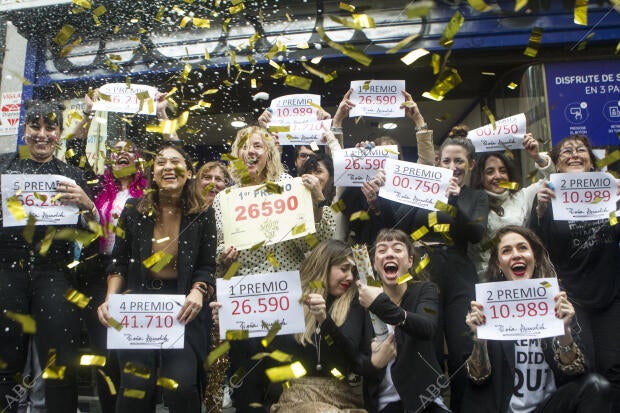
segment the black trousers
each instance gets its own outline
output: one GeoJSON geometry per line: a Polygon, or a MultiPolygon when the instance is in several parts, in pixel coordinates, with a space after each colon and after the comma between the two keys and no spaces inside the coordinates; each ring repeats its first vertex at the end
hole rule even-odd
{"type": "MultiPolygon", "coordinates": [[[[47,411],[51,413],[77,411],[77,397],[76,370],[79,364],[78,351],[80,328],[80,309],[65,299],[64,294],[72,285],[65,273],[56,269],[55,265],[50,268],[8,268],[0,269],[0,306],[2,312],[11,311],[15,313],[32,315],[36,323],[35,343],[37,352],[43,368],[48,364],[50,351],[55,349],[56,355],[55,366],[66,366],[63,379],[44,379],[47,411]]],[[[21,374],[27,356],[29,336],[23,333],[21,325],[5,316],[0,316],[0,330],[2,334],[0,341],[0,357],[6,364],[0,371],[0,408],[8,412],[16,411],[18,405],[14,400],[21,387],[30,383],[16,383],[16,375],[21,374]]],[[[41,376],[32,380],[44,380],[41,376]]]]}
{"type": "Polygon", "coordinates": [[[470,330],[464,321],[471,303],[475,296],[475,284],[478,279],[474,265],[466,255],[455,248],[444,246],[430,246],[427,250],[430,260],[428,270],[430,274],[430,280],[438,284],[440,295],[440,304],[439,323],[441,331],[436,338],[436,349],[439,360],[443,359],[444,345],[444,337],[448,348],[448,368],[450,376],[450,407],[455,412],[459,411],[467,378],[464,363],[473,347],[470,330]]]}
{"type": "Polygon", "coordinates": [[[597,374],[588,374],[566,384],[557,389],[555,393],[547,400],[536,408],[535,413],[588,413],[592,412],[601,413],[607,413],[612,412],[611,397],[611,388],[609,382],[604,378],[597,374]]]}

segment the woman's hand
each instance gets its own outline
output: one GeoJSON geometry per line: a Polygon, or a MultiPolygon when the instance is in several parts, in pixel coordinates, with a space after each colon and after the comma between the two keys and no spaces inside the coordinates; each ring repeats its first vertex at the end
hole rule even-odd
{"type": "Polygon", "coordinates": [[[260,126],[268,130],[268,126],[271,121],[272,117],[272,113],[270,108],[266,108],[263,112],[258,118],[258,122],[260,126]]]}
{"type": "Polygon", "coordinates": [[[355,146],[355,148],[367,149],[369,150],[375,147],[375,145],[374,141],[370,141],[366,140],[367,141],[362,141],[358,142],[355,146]]]}
{"type": "Polygon", "coordinates": [[[370,286],[363,284],[359,279],[356,283],[358,289],[358,293],[360,305],[365,308],[369,308],[370,306],[381,293],[383,293],[383,289],[380,287],[376,287],[370,286]]]}
{"type": "Polygon", "coordinates": [[[471,331],[477,338],[477,330],[478,326],[484,325],[486,322],[486,318],[483,313],[483,307],[481,303],[475,301],[471,301],[471,306],[470,311],[467,315],[465,320],[471,331]]]}
{"type": "Polygon", "coordinates": [[[185,303],[177,315],[177,321],[187,324],[194,320],[201,310],[203,305],[203,300],[204,298],[201,292],[194,288],[190,290],[190,291],[186,297],[185,303]]]}
{"type": "Polygon", "coordinates": [[[446,192],[446,196],[450,197],[451,196],[456,196],[458,197],[460,195],[461,187],[458,182],[458,178],[457,178],[453,176],[450,181],[447,188],[446,192]]]}
{"type": "Polygon", "coordinates": [[[310,191],[312,198],[313,202],[315,205],[321,201],[323,201],[325,198],[322,191],[323,189],[319,180],[317,177],[311,174],[305,174],[301,176],[304,186],[310,191]]]}
{"type": "Polygon", "coordinates": [[[211,301],[213,302],[209,303],[209,307],[211,308],[212,314],[212,319],[214,323],[219,323],[219,310],[222,306],[222,304],[216,301],[211,301]]]}
{"type": "Polygon", "coordinates": [[[393,333],[389,333],[387,337],[383,342],[379,343],[375,340],[372,341],[371,346],[372,351],[371,360],[372,365],[376,368],[380,369],[386,367],[391,360],[395,358],[397,354],[395,342],[394,335],[393,333]]]}
{"type": "Polygon", "coordinates": [[[314,317],[319,324],[323,322],[327,318],[326,309],[326,304],[325,300],[322,295],[314,293],[309,293],[306,297],[304,301],[305,305],[307,305],[310,312],[314,317]]]}
{"type": "Polygon", "coordinates": [[[535,160],[539,158],[539,144],[537,140],[533,137],[532,133],[525,133],[523,140],[523,145],[524,149],[528,154],[531,158],[535,160]]]}
{"type": "Polygon", "coordinates": [[[168,102],[166,98],[169,94],[157,91],[154,96],[154,98],[156,105],[156,116],[158,120],[167,120],[168,116],[166,110],[168,106],[168,102]]]}
{"type": "Polygon", "coordinates": [[[537,199],[536,212],[539,218],[541,218],[548,207],[552,199],[555,199],[555,193],[549,181],[545,181],[543,186],[539,190],[537,194],[537,199]]]}
{"type": "Polygon", "coordinates": [[[565,328],[565,332],[569,331],[570,325],[575,314],[574,308],[567,298],[567,293],[563,291],[556,295],[554,299],[556,303],[555,306],[555,316],[562,320],[565,328]]]}
{"type": "Polygon", "coordinates": [[[340,102],[336,112],[333,118],[332,125],[334,127],[342,127],[342,123],[345,118],[349,116],[349,113],[352,108],[356,106],[350,99],[353,89],[349,89],[343,97],[342,101],[340,102]]]}
{"type": "Polygon", "coordinates": [[[60,182],[57,186],[57,190],[62,194],[61,199],[65,204],[69,204],[78,206],[82,210],[91,211],[95,206],[93,202],[79,185],[69,182],[60,182]]]}
{"type": "Polygon", "coordinates": [[[405,98],[405,103],[401,104],[401,109],[404,108],[406,117],[410,118],[414,122],[416,127],[420,127],[426,124],[417,105],[412,98],[411,94],[403,90],[402,92],[405,98]]]}
{"type": "Polygon", "coordinates": [[[85,114],[91,114],[93,110],[94,103],[98,100],[99,96],[99,89],[94,89],[91,93],[87,93],[84,98],[85,106],[84,110],[83,110],[85,114]]]}
{"type": "Polygon", "coordinates": [[[229,246],[229,247],[224,250],[224,251],[220,253],[220,257],[219,260],[222,266],[226,269],[228,269],[232,263],[238,260],[239,255],[239,251],[233,246],[229,246]]]}
{"type": "Polygon", "coordinates": [[[112,326],[109,324],[109,320],[111,317],[108,306],[108,302],[106,299],[97,309],[97,315],[100,322],[103,326],[108,328],[112,326]]]}

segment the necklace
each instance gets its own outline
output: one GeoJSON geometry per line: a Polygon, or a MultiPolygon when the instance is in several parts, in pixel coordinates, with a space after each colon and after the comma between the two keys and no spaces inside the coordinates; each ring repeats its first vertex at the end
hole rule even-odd
{"type": "Polygon", "coordinates": [[[315,334],[313,338],[314,344],[316,348],[317,358],[317,363],[316,368],[317,372],[322,370],[321,359],[321,350],[320,346],[321,342],[321,329],[319,324],[318,325],[318,322],[315,330],[315,334]]]}

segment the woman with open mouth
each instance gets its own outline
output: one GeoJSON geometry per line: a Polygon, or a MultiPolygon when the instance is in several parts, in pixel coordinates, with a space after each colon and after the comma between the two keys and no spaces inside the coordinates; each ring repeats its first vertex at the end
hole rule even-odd
{"type": "MultiPolygon", "coordinates": [[[[555,316],[563,321],[564,334],[553,338],[507,341],[477,339],[477,328],[487,323],[481,303],[473,301],[465,320],[473,335],[474,341],[473,350],[466,363],[466,369],[470,380],[463,401],[462,411],[469,412],[507,413],[512,412],[561,413],[611,412],[611,385],[602,375],[587,372],[590,368],[581,349],[580,330],[575,315],[575,310],[566,292],[562,291],[555,298],[555,316]]],[[[515,281],[556,276],[555,270],[541,239],[531,230],[518,226],[507,226],[497,230],[498,243],[492,247],[486,277],[489,281],[515,281]]]]}
{"type": "MultiPolygon", "coordinates": [[[[485,237],[483,241],[474,244],[470,244],[468,252],[477,269],[479,279],[485,273],[489,257],[488,243],[493,241],[496,230],[507,225],[527,225],[533,201],[539,188],[544,185],[544,178],[529,186],[521,189],[508,187],[514,183],[519,183],[521,180],[514,163],[508,156],[501,152],[484,152],[477,160],[472,172],[471,186],[475,189],[484,190],[489,198],[489,212],[485,237]]],[[[527,133],[523,140],[523,147],[528,156],[533,160],[536,167],[546,178],[554,171],[554,166],[548,155],[539,155],[539,144],[532,134],[527,133]]]]}
{"type": "Polygon", "coordinates": [[[410,276],[415,258],[413,246],[408,235],[398,229],[383,229],[378,233],[374,246],[374,268],[382,283],[381,287],[370,286],[357,282],[360,304],[386,323],[389,331],[386,339],[382,342],[373,341],[371,356],[361,363],[365,389],[365,407],[369,412],[394,413],[410,412],[439,413],[448,411],[440,395],[428,394],[427,389],[432,385],[443,383],[446,388],[449,384],[447,377],[439,374],[441,370],[435,354],[433,340],[438,330],[438,317],[439,293],[436,285],[425,280],[423,275],[410,276]]]}
{"type": "MultiPolygon", "coordinates": [[[[556,192],[548,183],[538,191],[529,226],[540,236],[549,250],[550,256],[563,286],[573,301],[582,330],[584,345],[583,349],[590,366],[603,375],[611,382],[614,394],[614,411],[620,411],[620,350],[618,346],[620,339],[620,329],[609,327],[616,325],[620,316],[620,263],[619,259],[620,226],[612,224],[608,218],[599,220],[579,221],[556,220],[550,205],[551,199],[556,197],[556,192]]],[[[570,135],[556,144],[549,154],[559,173],[587,173],[598,169],[589,139],[583,135],[570,135]]],[[[607,194],[613,199],[617,199],[616,194],[607,194]]],[[[596,194],[596,188],[592,188],[592,193],[596,194]]]]}

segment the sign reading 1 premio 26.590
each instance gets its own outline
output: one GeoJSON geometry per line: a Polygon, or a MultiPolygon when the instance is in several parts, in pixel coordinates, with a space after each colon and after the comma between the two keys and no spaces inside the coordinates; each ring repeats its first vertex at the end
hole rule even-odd
{"type": "Polygon", "coordinates": [[[545,64],[545,70],[547,89],[547,95],[552,139],[554,143],[571,134],[584,134],[588,136],[594,146],[617,145],[618,141],[617,135],[620,131],[620,60],[614,61],[602,61],[574,62],[545,64]]]}

